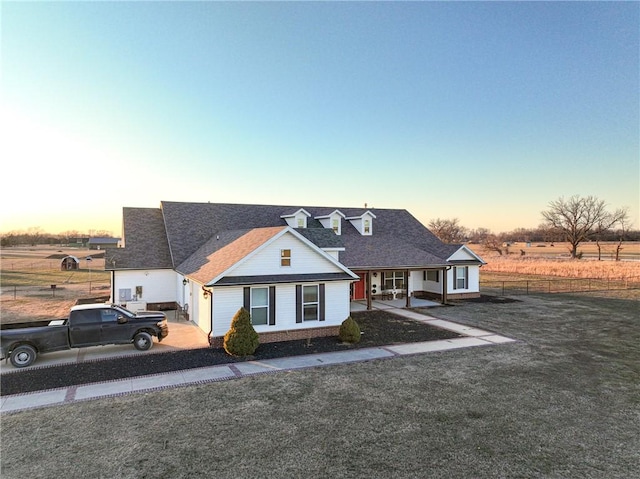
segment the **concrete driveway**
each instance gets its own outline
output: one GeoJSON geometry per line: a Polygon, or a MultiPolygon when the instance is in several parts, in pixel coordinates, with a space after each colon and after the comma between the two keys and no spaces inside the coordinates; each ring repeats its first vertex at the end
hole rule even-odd
{"type": "MultiPolygon", "coordinates": [[[[150,351],[139,351],[129,344],[119,345],[109,345],[81,348],[43,354],[39,355],[35,363],[24,370],[60,364],[78,363],[112,357],[131,356],[141,354],[150,354],[167,352],[176,350],[195,349],[209,346],[207,335],[201,329],[191,322],[181,319],[177,320],[170,310],[167,314],[169,326],[169,334],[161,343],[154,339],[154,345],[150,351]]],[[[2,360],[0,364],[0,373],[18,370],[7,360],[2,360]]]]}

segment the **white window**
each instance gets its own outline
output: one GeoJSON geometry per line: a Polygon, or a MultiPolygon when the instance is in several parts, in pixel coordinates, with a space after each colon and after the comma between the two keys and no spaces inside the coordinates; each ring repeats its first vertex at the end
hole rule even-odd
{"type": "Polygon", "coordinates": [[[298,218],[297,221],[297,227],[300,228],[305,228],[305,219],[303,218],[298,218]]]}
{"type": "Polygon", "coordinates": [[[365,219],[364,222],[364,234],[370,234],[370,221],[369,219],[365,219]]]}
{"type": "Polygon", "coordinates": [[[387,290],[400,289],[404,289],[404,271],[393,271],[391,272],[387,272],[383,273],[384,281],[384,289],[387,290]]]}
{"type": "Polygon", "coordinates": [[[304,285],[303,288],[303,320],[306,321],[319,320],[319,294],[318,285],[304,285]]]}
{"type": "Polygon", "coordinates": [[[463,267],[454,267],[454,289],[467,289],[468,275],[468,267],[467,266],[463,267]]]}
{"type": "Polygon", "coordinates": [[[291,266],[291,250],[289,249],[282,249],[281,252],[281,266],[291,266]]]}
{"type": "Polygon", "coordinates": [[[332,227],[333,231],[337,234],[339,233],[339,219],[336,218],[332,220],[332,227]]]}
{"type": "Polygon", "coordinates": [[[269,290],[267,286],[263,288],[251,288],[251,305],[250,307],[251,321],[253,325],[267,325],[269,316],[269,290]]]}

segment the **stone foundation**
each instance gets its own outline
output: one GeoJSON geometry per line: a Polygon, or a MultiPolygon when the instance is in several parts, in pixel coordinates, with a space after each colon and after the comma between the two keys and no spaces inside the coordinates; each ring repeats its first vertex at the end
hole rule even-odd
{"type": "MultiPolygon", "coordinates": [[[[331,326],[329,327],[323,327],[294,330],[277,331],[264,333],[259,333],[259,340],[261,344],[276,342],[295,340],[302,340],[312,338],[332,336],[338,336],[340,326],[331,326]]],[[[219,348],[223,347],[224,337],[220,336],[221,337],[211,337],[209,342],[212,348],[219,348]]]]}

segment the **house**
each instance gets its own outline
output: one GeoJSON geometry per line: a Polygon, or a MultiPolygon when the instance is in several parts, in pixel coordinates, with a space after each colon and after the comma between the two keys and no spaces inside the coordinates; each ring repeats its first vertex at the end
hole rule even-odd
{"type": "Polygon", "coordinates": [[[212,345],[219,347],[236,311],[243,306],[249,311],[261,342],[334,335],[342,321],[350,315],[351,301],[362,301],[371,309],[373,300],[403,299],[409,308],[412,297],[436,297],[446,303],[447,298],[479,296],[479,268],[484,262],[465,245],[445,245],[406,210],[176,202],[162,202],[159,208],[123,208],[123,231],[124,247],[107,251],[105,265],[112,275],[112,301],[135,308],[142,304],[149,309],[178,307],[188,310],[190,318],[209,335],[212,345]]]}
{"type": "Polygon", "coordinates": [[[89,249],[96,250],[106,249],[111,248],[117,248],[120,242],[120,238],[108,237],[91,237],[88,241],[88,245],[89,249]]]}

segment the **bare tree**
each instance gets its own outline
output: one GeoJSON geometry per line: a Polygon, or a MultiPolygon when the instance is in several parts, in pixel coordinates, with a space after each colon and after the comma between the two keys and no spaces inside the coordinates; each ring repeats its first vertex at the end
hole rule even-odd
{"type": "MultiPolygon", "coordinates": [[[[503,254],[503,242],[499,235],[492,234],[488,234],[482,242],[482,245],[489,250],[498,252],[501,257],[503,254]]],[[[508,253],[508,247],[507,249],[507,255],[508,253]]]]}
{"type": "Polygon", "coordinates": [[[613,213],[607,211],[605,202],[594,196],[581,197],[577,194],[566,200],[562,197],[549,203],[549,209],[541,213],[548,226],[562,234],[567,242],[571,245],[570,252],[572,258],[577,258],[579,244],[594,237],[599,231],[608,230],[619,221],[619,214],[626,209],[617,210],[613,213]]]}
{"type": "Polygon", "coordinates": [[[618,218],[616,223],[619,227],[616,233],[618,234],[618,241],[616,245],[615,254],[615,260],[620,262],[620,252],[623,248],[622,245],[625,238],[626,234],[630,227],[631,222],[630,221],[627,208],[620,209],[622,210],[617,210],[618,218]]]}
{"type": "Polygon", "coordinates": [[[439,239],[445,243],[458,243],[464,241],[467,229],[459,224],[459,220],[457,218],[451,219],[442,219],[438,218],[429,222],[428,226],[431,232],[436,235],[439,239]]]}

